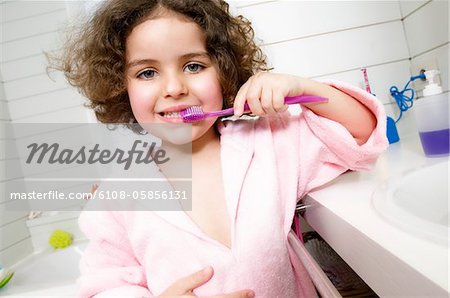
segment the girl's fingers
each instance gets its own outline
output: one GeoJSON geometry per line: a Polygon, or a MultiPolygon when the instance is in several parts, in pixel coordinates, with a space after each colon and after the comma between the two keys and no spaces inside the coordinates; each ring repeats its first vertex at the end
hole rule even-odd
{"type": "Polygon", "coordinates": [[[246,83],[241,87],[236,96],[234,104],[235,116],[239,117],[243,114],[245,102],[247,103],[252,114],[262,116],[269,114],[273,115],[287,110],[288,106],[284,102],[284,96],[288,94],[290,89],[295,88],[297,83],[288,77],[265,73],[257,73],[248,79],[246,83]]]}
{"type": "Polygon", "coordinates": [[[249,106],[252,113],[252,114],[260,116],[264,115],[265,113],[262,107],[261,102],[262,83],[260,79],[255,78],[249,86],[246,93],[246,99],[247,103],[249,106]]]}
{"type": "Polygon", "coordinates": [[[278,113],[286,111],[288,109],[288,105],[285,104],[285,98],[283,94],[284,93],[274,91],[273,94],[273,107],[276,113],[278,113]]]}
{"type": "Polygon", "coordinates": [[[273,115],[277,113],[276,112],[274,108],[274,103],[273,90],[270,88],[263,88],[260,101],[262,108],[265,114],[273,115]]]}
{"type": "Polygon", "coordinates": [[[251,290],[242,290],[236,292],[210,297],[211,298],[251,298],[255,297],[255,293],[251,290]]]}
{"type": "Polygon", "coordinates": [[[247,91],[250,85],[253,78],[252,76],[244,85],[242,85],[237,94],[234,101],[234,116],[239,117],[243,114],[244,110],[244,105],[246,101],[246,97],[247,91]]]}
{"type": "Polygon", "coordinates": [[[247,103],[250,109],[251,113],[251,114],[261,116],[265,114],[265,113],[261,105],[259,98],[255,97],[248,97],[247,99],[247,103]]]}
{"type": "Polygon", "coordinates": [[[184,295],[192,293],[193,290],[209,281],[213,275],[213,271],[212,267],[207,267],[188,276],[182,278],[178,280],[174,283],[163,293],[162,297],[173,295],[184,295]]]}

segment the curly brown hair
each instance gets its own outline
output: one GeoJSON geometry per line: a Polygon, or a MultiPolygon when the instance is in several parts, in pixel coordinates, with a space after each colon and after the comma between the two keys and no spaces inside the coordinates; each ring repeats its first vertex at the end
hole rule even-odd
{"type": "Polygon", "coordinates": [[[165,9],[180,14],[199,25],[204,31],[206,42],[206,49],[219,73],[219,79],[223,95],[223,107],[229,107],[233,105],[235,95],[239,89],[255,72],[268,70],[265,56],[254,40],[254,32],[249,21],[242,16],[235,17],[230,14],[228,4],[222,0],[111,0],[105,2],[86,23],[70,36],[64,47],[63,56],[54,63],[56,69],[63,71],[69,83],[78,88],[83,95],[89,99],[87,106],[93,109],[99,121],[105,123],[123,123],[132,124],[137,123],[132,111],[126,88],[125,62],[126,40],[134,27],[150,18],[159,9],[165,9]]]}

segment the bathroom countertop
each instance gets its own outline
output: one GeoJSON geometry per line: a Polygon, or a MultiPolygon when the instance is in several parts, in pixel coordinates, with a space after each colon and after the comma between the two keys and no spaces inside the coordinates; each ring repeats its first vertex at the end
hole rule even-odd
{"type": "Polygon", "coordinates": [[[418,135],[413,134],[402,138],[399,142],[390,145],[386,152],[381,155],[371,172],[347,172],[332,182],[308,194],[304,199],[304,203],[311,206],[305,211],[305,219],[363,279],[380,297],[410,297],[414,296],[427,297],[449,297],[449,253],[448,236],[444,242],[435,241],[420,235],[407,223],[399,225],[387,219],[380,210],[375,208],[373,200],[374,194],[379,187],[394,177],[399,176],[408,171],[446,161],[449,157],[426,158],[423,153],[418,135]]]}

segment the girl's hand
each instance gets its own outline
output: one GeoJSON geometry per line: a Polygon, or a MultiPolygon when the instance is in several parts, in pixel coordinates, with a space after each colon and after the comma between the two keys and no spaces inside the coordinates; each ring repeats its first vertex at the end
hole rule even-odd
{"type": "Polygon", "coordinates": [[[247,102],[252,113],[259,116],[281,112],[286,110],[288,106],[284,104],[284,98],[290,96],[297,96],[305,94],[315,95],[328,98],[328,103],[307,103],[303,105],[319,116],[324,117],[339,123],[347,129],[359,145],[364,144],[371,135],[377,124],[377,119],[370,109],[351,96],[331,86],[312,80],[300,77],[289,75],[262,72],[254,75],[241,87],[236,96],[234,104],[234,115],[238,117],[242,115],[245,102],[247,102]]]}
{"type": "Polygon", "coordinates": [[[246,83],[241,87],[236,96],[234,104],[235,116],[240,117],[243,113],[245,101],[247,102],[251,110],[252,114],[260,116],[271,115],[287,110],[288,106],[284,104],[284,98],[288,96],[297,96],[303,94],[302,78],[290,75],[269,73],[265,72],[261,72],[250,77],[246,83]]]}
{"type": "MultiPolygon", "coordinates": [[[[175,282],[160,295],[161,298],[167,297],[197,297],[193,292],[193,290],[200,286],[204,284],[211,279],[213,275],[213,271],[212,267],[207,267],[207,268],[180,279],[175,282]]],[[[254,292],[250,290],[242,290],[236,292],[225,294],[213,296],[210,298],[250,298],[254,297],[254,292]]]]}

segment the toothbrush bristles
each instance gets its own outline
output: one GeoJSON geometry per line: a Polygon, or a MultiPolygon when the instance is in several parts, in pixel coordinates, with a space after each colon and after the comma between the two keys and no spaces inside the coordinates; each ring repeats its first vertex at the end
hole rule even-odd
{"type": "Polygon", "coordinates": [[[180,111],[180,115],[183,119],[184,122],[194,122],[202,120],[205,118],[205,114],[200,106],[192,106],[180,111]]]}

